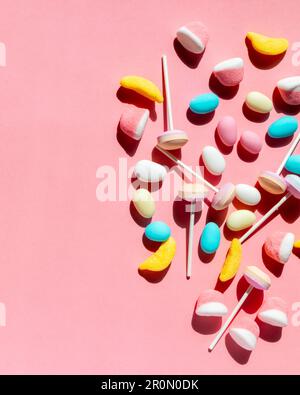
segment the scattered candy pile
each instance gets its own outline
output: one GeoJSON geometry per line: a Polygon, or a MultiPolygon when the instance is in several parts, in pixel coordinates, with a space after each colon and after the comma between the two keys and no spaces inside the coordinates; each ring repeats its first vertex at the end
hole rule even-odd
{"type": "MultiPolygon", "coordinates": [[[[251,185],[227,183],[218,188],[211,184],[170,152],[183,147],[188,141],[188,136],[185,131],[174,129],[167,60],[165,55],[162,59],[165,97],[154,83],[140,76],[126,76],[121,79],[120,85],[158,103],[166,102],[168,130],[158,135],[156,148],[173,162],[198,179],[201,183],[183,183],[177,195],[189,205],[190,219],[187,264],[187,278],[192,276],[192,261],[193,239],[196,204],[203,201],[209,189],[215,192],[210,206],[216,210],[225,210],[235,198],[248,207],[259,205],[262,197],[258,189],[251,185]]],[[[249,229],[239,238],[233,238],[219,276],[219,281],[226,282],[234,278],[239,269],[242,258],[242,244],[291,196],[300,199],[300,155],[293,155],[300,140],[300,132],[291,145],[276,172],[265,170],[258,176],[258,182],[262,188],[270,194],[279,195],[285,194],[266,214],[257,221],[253,211],[246,209],[233,211],[226,219],[226,226],[233,232],[249,229]],[[284,168],[291,173],[284,177],[280,174],[284,168]]],[[[145,229],[145,237],[154,242],[161,243],[157,250],[138,266],[139,271],[161,272],[167,269],[173,260],[176,250],[176,242],[172,236],[170,226],[160,221],[149,223],[145,229]]],[[[238,140],[244,149],[254,155],[258,155],[262,148],[262,140],[256,133],[246,130],[239,137],[235,118],[226,116],[218,121],[217,131],[219,138],[225,146],[232,147],[238,140]]],[[[256,266],[248,266],[243,275],[250,285],[209,347],[211,352],[234,319],[246,299],[254,288],[264,291],[270,287],[271,283],[269,276],[256,266]]],[[[264,246],[265,253],[274,260],[282,264],[287,262],[294,248],[300,249],[300,240],[296,241],[294,233],[278,231],[267,237],[264,246]]],[[[206,26],[199,22],[193,22],[180,27],[177,32],[177,40],[188,51],[197,55],[203,53],[210,37],[206,26]]],[[[136,107],[132,105],[124,110],[119,123],[120,129],[127,135],[136,140],[141,140],[149,117],[149,110],[136,107]]],[[[200,293],[194,313],[200,317],[206,316],[217,317],[227,316],[228,310],[225,303],[225,296],[217,290],[208,289],[200,293]]],[[[235,323],[229,331],[230,336],[240,347],[251,351],[255,348],[260,331],[259,326],[253,319],[246,316],[235,323]]],[[[283,327],[288,324],[287,305],[280,297],[267,297],[258,313],[257,320],[272,326],[283,327]]],[[[244,74],[244,60],[237,57],[222,61],[213,67],[213,75],[225,87],[234,87],[242,82],[244,74]]],[[[249,31],[247,38],[255,51],[267,57],[283,55],[288,47],[288,41],[284,38],[274,38],[249,31]]],[[[165,167],[150,160],[141,160],[135,164],[134,175],[140,181],[151,184],[162,182],[167,174],[165,167]]],[[[267,132],[269,139],[279,139],[293,137],[298,128],[298,120],[292,116],[282,116],[270,125],[267,132]]],[[[277,88],[284,102],[291,106],[300,105],[300,76],[291,76],[278,81],[277,88]]],[[[201,250],[206,254],[215,254],[221,242],[221,234],[219,226],[213,222],[208,222],[202,231],[199,242],[201,250]]],[[[190,111],[199,116],[213,112],[220,104],[219,98],[214,92],[204,92],[191,99],[189,106],[190,111]]],[[[226,162],[220,151],[212,146],[205,146],[202,151],[202,160],[209,173],[219,176],[226,170],[226,162]]],[[[144,218],[151,219],[155,212],[155,202],[148,189],[141,188],[134,191],[132,200],[138,214],[144,218]]],[[[245,105],[252,111],[265,115],[273,110],[273,101],[261,92],[251,91],[245,98],[245,105]]]]}

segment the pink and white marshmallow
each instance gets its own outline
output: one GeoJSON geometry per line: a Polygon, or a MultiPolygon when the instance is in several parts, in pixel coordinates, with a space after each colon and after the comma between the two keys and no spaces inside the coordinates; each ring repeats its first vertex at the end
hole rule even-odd
{"type": "Polygon", "coordinates": [[[244,64],[243,59],[236,57],[223,61],[219,63],[214,67],[213,72],[215,76],[219,81],[222,85],[230,87],[231,86],[235,86],[239,84],[242,80],[244,75],[244,64]]]}
{"type": "Polygon", "coordinates": [[[221,317],[227,314],[228,310],[224,302],[224,296],[220,291],[209,289],[201,292],[197,301],[196,309],[195,311],[196,315],[201,316],[206,316],[221,317]]]}
{"type": "Polygon", "coordinates": [[[209,38],[208,31],[206,26],[200,22],[190,22],[183,26],[178,29],[176,34],[178,40],[185,49],[195,54],[200,54],[204,51],[207,44],[209,38]]]}
{"type": "Polygon", "coordinates": [[[264,245],[264,248],[267,255],[276,261],[280,263],[285,264],[288,260],[292,252],[295,239],[295,234],[288,232],[283,232],[277,231],[267,238],[264,245]]]}
{"type": "Polygon", "coordinates": [[[244,316],[236,322],[235,321],[234,326],[230,329],[229,333],[232,338],[238,345],[244,349],[251,351],[255,349],[259,335],[260,331],[259,327],[256,322],[252,319],[246,316],[244,316]]]}
{"type": "Polygon", "coordinates": [[[280,80],[277,84],[277,87],[283,100],[288,104],[291,105],[300,105],[300,76],[291,76],[293,77],[288,77],[280,80]]]}
{"type": "Polygon", "coordinates": [[[132,138],[136,140],[140,140],[143,134],[146,125],[149,118],[149,110],[133,106],[127,106],[120,118],[119,126],[122,131],[126,134],[132,138]]]}
{"type": "Polygon", "coordinates": [[[282,298],[278,297],[267,297],[264,302],[258,314],[259,319],[263,322],[273,326],[280,327],[286,327],[288,324],[288,307],[286,302],[282,298]]]}

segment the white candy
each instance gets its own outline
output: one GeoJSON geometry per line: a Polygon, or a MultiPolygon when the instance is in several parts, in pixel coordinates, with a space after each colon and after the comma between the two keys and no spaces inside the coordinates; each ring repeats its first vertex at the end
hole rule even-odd
{"type": "Polygon", "coordinates": [[[245,184],[237,184],[236,187],[236,198],[241,202],[244,204],[251,206],[255,206],[256,205],[260,202],[261,198],[261,194],[260,194],[259,190],[252,186],[245,184]]]}
{"type": "Polygon", "coordinates": [[[218,149],[212,146],[207,146],[203,148],[202,156],[204,164],[211,174],[216,175],[220,175],[224,172],[226,165],[225,159],[218,149]]]}
{"type": "Polygon", "coordinates": [[[256,220],[256,215],[252,212],[248,210],[238,210],[233,212],[229,215],[227,219],[226,224],[229,229],[233,231],[239,231],[247,228],[251,226],[256,220]]]}
{"type": "Polygon", "coordinates": [[[140,181],[154,183],[162,181],[165,177],[167,173],[165,167],[155,162],[153,162],[149,160],[141,160],[135,164],[134,172],[136,176],[140,181]]]}

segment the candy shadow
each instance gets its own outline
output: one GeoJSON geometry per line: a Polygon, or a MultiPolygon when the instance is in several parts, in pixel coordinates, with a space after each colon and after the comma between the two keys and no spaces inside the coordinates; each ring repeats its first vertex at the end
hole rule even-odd
{"type": "Polygon", "coordinates": [[[119,124],[118,125],[117,129],[116,138],[117,140],[120,145],[129,156],[134,156],[134,154],[135,154],[140,142],[140,140],[136,140],[132,138],[126,134],[122,131],[119,124]]]}
{"type": "Polygon", "coordinates": [[[265,136],[265,141],[268,146],[273,148],[282,147],[287,145],[290,144],[293,139],[293,136],[291,136],[283,138],[271,138],[267,132],[265,136]]]}
{"type": "Polygon", "coordinates": [[[265,250],[264,245],[262,248],[262,259],[265,266],[275,277],[279,278],[282,274],[284,268],[284,264],[283,264],[268,256],[265,250]]]}
{"type": "MultiPolygon", "coordinates": [[[[285,194],[279,195],[275,195],[268,192],[263,189],[260,185],[258,181],[257,181],[255,185],[255,186],[259,191],[261,194],[261,200],[257,206],[256,207],[257,211],[262,215],[266,214],[284,195],[285,194]]],[[[266,225],[269,221],[271,221],[276,214],[276,211],[262,226],[266,225]]]]}
{"type": "MultiPolygon", "coordinates": [[[[208,254],[204,252],[201,248],[200,240],[199,239],[198,246],[198,255],[201,262],[206,263],[210,263],[214,258],[216,254],[216,252],[211,254],[208,254]]],[[[200,238],[201,240],[201,235],[200,238]]]]}
{"type": "Polygon", "coordinates": [[[300,248],[294,248],[293,250],[293,254],[299,258],[300,260],[300,248]]]}
{"type": "Polygon", "coordinates": [[[132,201],[131,201],[129,206],[130,214],[133,219],[137,225],[138,225],[141,227],[145,227],[151,222],[152,218],[145,218],[140,215],[136,209],[132,201]]]}
{"type": "Polygon", "coordinates": [[[175,38],[173,42],[173,46],[175,51],[177,55],[184,64],[190,68],[194,69],[197,68],[204,54],[205,50],[200,54],[195,54],[191,52],[184,48],[177,38],[175,38]]]}
{"type": "Polygon", "coordinates": [[[238,345],[232,338],[228,332],[225,338],[225,345],[229,354],[235,361],[241,365],[244,365],[248,363],[251,353],[251,351],[247,350],[246,350],[238,345]]]}
{"type": "Polygon", "coordinates": [[[198,316],[196,313],[196,307],[197,303],[196,302],[194,309],[192,318],[191,323],[192,328],[197,332],[204,335],[214,334],[220,330],[222,323],[222,317],[214,317],[198,316]]]}
{"type": "Polygon", "coordinates": [[[152,101],[139,94],[132,90],[122,87],[120,87],[117,92],[116,95],[119,100],[123,103],[126,103],[134,105],[138,107],[148,109],[150,113],[150,118],[152,121],[156,121],[157,117],[157,116],[155,108],[155,103],[152,101]]]}
{"type": "Polygon", "coordinates": [[[204,179],[210,183],[215,186],[215,185],[219,184],[220,181],[222,177],[222,175],[215,175],[209,172],[209,171],[206,167],[203,160],[202,153],[199,159],[199,164],[200,166],[203,170],[203,175],[204,179]]]}
{"type": "Polygon", "coordinates": [[[227,155],[231,153],[233,149],[233,146],[226,146],[222,141],[220,138],[217,128],[216,127],[214,135],[216,144],[219,150],[222,154],[227,155]]]}
{"type": "Polygon", "coordinates": [[[246,209],[250,211],[255,212],[257,209],[257,205],[253,206],[250,206],[245,204],[241,202],[235,197],[232,203],[234,207],[238,210],[241,210],[246,209]]]}
{"type": "Polygon", "coordinates": [[[222,293],[226,293],[224,292],[229,288],[233,281],[235,277],[235,275],[233,278],[229,280],[224,282],[219,279],[219,276],[216,283],[214,289],[222,293]]]}
{"type": "Polygon", "coordinates": [[[145,279],[147,281],[151,283],[158,283],[163,280],[170,268],[171,264],[168,267],[162,271],[158,272],[151,271],[147,270],[142,270],[138,269],[138,271],[139,275],[145,279]]]}
{"type": "Polygon", "coordinates": [[[134,189],[138,189],[141,188],[147,189],[151,194],[151,192],[155,192],[157,191],[162,187],[163,181],[152,183],[149,182],[149,183],[139,180],[133,175],[132,174],[131,180],[131,184],[134,189]]]}
{"type": "Polygon", "coordinates": [[[274,343],[279,341],[281,339],[282,335],[282,329],[284,328],[274,326],[264,322],[259,319],[257,316],[255,320],[259,327],[260,331],[259,337],[264,340],[268,342],[274,343]]]}
{"type": "Polygon", "coordinates": [[[272,97],[274,108],[277,113],[281,113],[289,115],[295,115],[299,113],[300,111],[300,105],[290,105],[284,102],[277,87],[275,87],[272,97]]]}
{"type": "Polygon", "coordinates": [[[211,222],[213,222],[216,223],[220,228],[226,219],[228,211],[228,207],[223,210],[216,210],[210,205],[207,211],[206,222],[206,223],[211,222]]]}
{"type": "Polygon", "coordinates": [[[155,252],[160,247],[162,243],[160,242],[153,241],[147,238],[145,234],[143,234],[142,241],[145,248],[152,252],[155,252]]]}
{"type": "MultiPolygon", "coordinates": [[[[263,291],[256,288],[253,288],[253,289],[243,304],[241,308],[241,309],[250,314],[252,314],[256,312],[261,306],[263,302],[264,297],[264,293],[263,291]]],[[[249,283],[247,281],[244,276],[242,276],[237,285],[236,294],[238,299],[239,301],[249,287],[249,283]]]]}
{"type": "Polygon", "coordinates": [[[195,125],[199,125],[198,126],[207,124],[208,123],[213,119],[215,112],[215,111],[205,114],[197,114],[191,111],[189,107],[186,112],[186,116],[189,121],[190,122],[195,125]]]}
{"type": "Polygon", "coordinates": [[[283,204],[279,209],[279,213],[284,221],[290,224],[294,223],[299,218],[300,214],[300,208],[299,199],[294,198],[296,197],[291,196],[288,200],[288,201],[283,204]]]}
{"type": "Polygon", "coordinates": [[[245,149],[242,145],[240,141],[239,141],[237,145],[237,153],[239,157],[242,161],[250,163],[256,161],[259,155],[259,154],[260,153],[256,154],[251,153],[245,149]]]}
{"type": "Polygon", "coordinates": [[[223,228],[223,234],[226,239],[226,240],[231,241],[235,238],[239,239],[249,228],[238,231],[234,231],[230,230],[226,224],[225,224],[223,228]]]}
{"type": "MultiPolygon", "coordinates": [[[[175,162],[174,162],[165,155],[155,147],[154,147],[151,154],[152,160],[153,161],[167,167],[167,168],[169,171],[172,167],[177,166],[175,162]]],[[[172,156],[173,154],[176,158],[181,159],[181,149],[171,150],[172,156]]]]}
{"type": "Polygon", "coordinates": [[[229,87],[225,86],[222,84],[220,82],[216,77],[214,73],[213,72],[210,76],[209,81],[209,86],[210,90],[216,94],[219,97],[225,100],[229,100],[236,96],[238,92],[239,88],[239,84],[234,86],[229,87]]]}
{"type": "Polygon", "coordinates": [[[256,123],[260,123],[264,122],[269,118],[270,114],[270,113],[263,114],[261,113],[256,112],[250,109],[244,101],[242,108],[242,111],[244,115],[248,120],[256,123]]]}
{"type": "Polygon", "coordinates": [[[284,53],[277,55],[265,55],[261,54],[254,49],[250,40],[246,36],[245,41],[245,43],[247,47],[248,51],[248,55],[251,62],[255,67],[261,69],[265,70],[270,69],[274,67],[279,64],[285,55],[286,51],[284,53]]]}

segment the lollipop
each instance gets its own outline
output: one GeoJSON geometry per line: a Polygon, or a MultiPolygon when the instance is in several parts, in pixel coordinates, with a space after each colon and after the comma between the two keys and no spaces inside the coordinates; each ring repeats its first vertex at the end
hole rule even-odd
{"type": "Polygon", "coordinates": [[[241,244],[249,238],[251,234],[255,232],[270,216],[274,213],[293,195],[296,199],[300,199],[300,177],[296,175],[286,175],[285,180],[287,187],[288,193],[276,204],[247,231],[241,238],[237,239],[233,239],[219,277],[221,281],[225,282],[229,280],[234,277],[238,270],[240,263],[242,254],[241,253],[241,244]]]}
{"type": "Polygon", "coordinates": [[[171,100],[169,80],[169,76],[167,62],[167,58],[165,54],[162,57],[163,73],[165,90],[166,94],[167,116],[168,130],[157,137],[157,142],[158,146],[164,149],[169,150],[179,149],[180,148],[187,143],[188,139],[186,132],[179,130],[174,130],[173,123],[172,109],[171,100]]]}
{"type": "Polygon", "coordinates": [[[244,275],[249,284],[249,286],[244,294],[241,298],[236,306],[226,321],[209,347],[209,351],[212,351],[225,332],[247,298],[254,288],[261,290],[267,290],[271,284],[271,280],[267,274],[262,271],[262,270],[255,266],[247,266],[244,275]]]}
{"type": "Polygon", "coordinates": [[[285,180],[280,175],[288,159],[292,155],[296,148],[300,140],[300,133],[299,133],[287,153],[283,159],[276,172],[269,171],[265,171],[260,174],[258,178],[258,181],[262,188],[272,194],[281,194],[285,192],[287,187],[285,180]]]}
{"type": "Polygon", "coordinates": [[[190,278],[192,273],[192,257],[193,239],[194,227],[195,217],[196,203],[201,202],[204,198],[207,192],[207,190],[202,184],[198,184],[184,183],[178,194],[180,198],[190,203],[190,208],[189,206],[190,214],[189,232],[188,247],[187,273],[186,274],[187,278],[190,278]]]}

